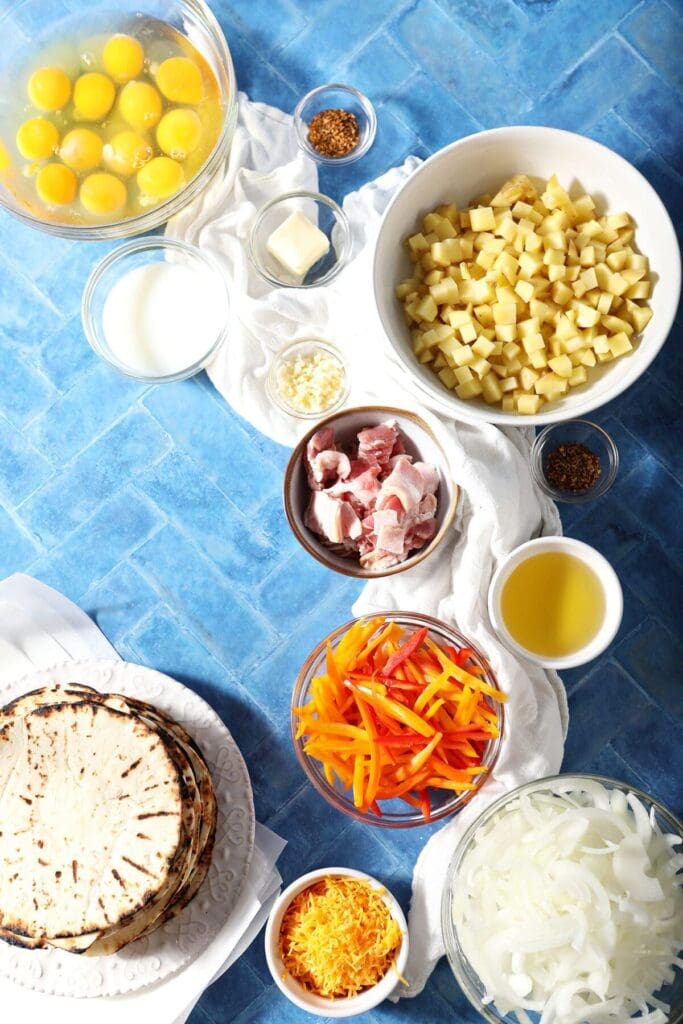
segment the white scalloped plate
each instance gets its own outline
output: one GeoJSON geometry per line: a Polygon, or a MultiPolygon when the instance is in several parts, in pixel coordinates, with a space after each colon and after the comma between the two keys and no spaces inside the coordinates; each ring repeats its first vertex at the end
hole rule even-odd
{"type": "Polygon", "coordinates": [[[131,696],[153,704],[183,725],[199,745],[210,768],[218,804],[217,832],[211,868],[198,894],[180,914],[147,937],[138,940],[112,956],[90,958],[55,950],[25,950],[0,941],[0,975],[31,989],[48,994],[81,998],[116,995],[133,992],[162,980],[186,966],[202,952],[227,920],[245,884],[253,852],[255,821],[252,791],[246,766],[235,741],[217,714],[199,695],[160,672],[122,661],[92,661],[71,662],[36,672],[0,688],[0,707],[23,693],[51,684],[75,682],[92,686],[95,690],[131,696]]]}

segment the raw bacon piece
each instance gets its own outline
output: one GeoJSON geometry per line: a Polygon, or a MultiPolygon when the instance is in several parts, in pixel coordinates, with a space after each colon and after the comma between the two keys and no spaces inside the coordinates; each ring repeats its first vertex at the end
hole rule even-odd
{"type": "Polygon", "coordinates": [[[398,437],[398,432],[394,421],[389,421],[374,427],[364,429],[358,433],[358,458],[383,468],[388,462],[391,456],[398,437]]]}
{"type": "Polygon", "coordinates": [[[408,460],[405,456],[399,456],[396,460],[390,473],[382,483],[378,506],[382,509],[384,500],[393,495],[397,497],[407,515],[411,515],[415,512],[424,493],[424,482],[422,474],[408,460]]]}
{"type": "Polygon", "coordinates": [[[432,464],[418,461],[413,463],[414,469],[418,471],[423,481],[423,494],[434,494],[438,488],[439,484],[439,473],[437,467],[432,464]]]}
{"type": "Polygon", "coordinates": [[[325,427],[315,433],[308,443],[306,450],[305,464],[309,486],[314,490],[321,490],[325,487],[349,475],[351,468],[350,460],[345,453],[337,451],[334,430],[330,427],[325,427]]]}
{"type": "Polygon", "coordinates": [[[304,519],[305,525],[314,532],[326,538],[333,543],[341,543],[347,539],[354,540],[361,536],[361,523],[352,506],[347,502],[336,500],[323,491],[316,491],[312,493],[304,519]]]}
{"type": "Polygon", "coordinates": [[[328,489],[328,493],[335,497],[340,497],[351,502],[359,513],[368,509],[374,509],[380,489],[378,478],[381,471],[379,465],[371,465],[363,460],[352,460],[350,466],[350,472],[348,476],[328,489]]]}

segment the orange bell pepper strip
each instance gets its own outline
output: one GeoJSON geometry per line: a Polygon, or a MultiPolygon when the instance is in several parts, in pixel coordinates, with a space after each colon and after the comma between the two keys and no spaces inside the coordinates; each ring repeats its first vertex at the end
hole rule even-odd
{"type": "Polygon", "coordinates": [[[428,791],[423,789],[419,792],[420,806],[425,821],[431,821],[431,804],[428,791]]]}
{"type": "Polygon", "coordinates": [[[361,809],[365,808],[364,793],[365,765],[365,758],[361,755],[355,757],[354,761],[353,776],[353,796],[354,804],[357,808],[361,809]]]}
{"type": "Polygon", "coordinates": [[[402,766],[396,772],[397,781],[402,781],[418,774],[430,760],[442,737],[442,733],[436,733],[429,742],[423,749],[416,753],[402,766]]]}
{"type": "Polygon", "coordinates": [[[383,696],[365,690],[361,687],[355,687],[364,702],[368,703],[374,708],[420,734],[424,736],[431,737],[436,731],[432,725],[409,708],[388,697],[383,696]]]}
{"type": "Polygon", "coordinates": [[[369,770],[364,799],[364,803],[367,807],[375,801],[380,779],[381,765],[380,754],[377,741],[377,731],[372,711],[363,701],[357,698],[356,702],[367,734],[370,740],[369,770]]]}

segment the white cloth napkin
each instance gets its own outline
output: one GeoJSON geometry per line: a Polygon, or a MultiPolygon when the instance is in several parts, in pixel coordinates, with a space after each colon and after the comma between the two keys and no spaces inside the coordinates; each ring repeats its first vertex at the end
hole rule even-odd
{"type": "Polygon", "coordinates": [[[460,511],[452,534],[432,557],[405,573],[368,583],[353,610],[357,614],[380,610],[419,610],[455,624],[486,651],[502,688],[507,694],[505,745],[492,776],[466,809],[429,840],[415,867],[410,917],[411,956],[406,973],[412,985],[400,995],[415,995],[422,989],[437,959],[443,954],[439,914],[442,883],[450,857],[464,828],[492,800],[515,785],[559,771],[567,725],[567,700],[559,678],[509,654],[495,638],[487,613],[487,591],[495,567],[512,548],[536,535],[562,532],[557,509],[534,485],[528,465],[533,432],[528,428],[501,430],[489,425],[470,425],[454,421],[447,410],[422,396],[393,359],[376,317],[369,288],[373,246],[381,215],[393,193],[420,162],[415,157],[346,197],[343,205],[353,229],[352,260],[327,287],[316,289],[273,289],[260,279],[249,262],[245,243],[255,214],[264,202],[294,188],[317,188],[316,167],[298,148],[290,115],[251,101],[241,94],[237,127],[226,178],[167,225],[167,234],[199,245],[218,259],[229,281],[232,300],[230,341],[207,371],[216,388],[236,410],[262,432],[285,444],[294,444],[307,427],[272,407],[263,385],[271,355],[289,340],[318,335],[337,343],[349,361],[353,383],[351,402],[389,402],[421,412],[451,452],[454,478],[462,488],[460,511]]]}
{"type": "MultiPolygon", "coordinates": [[[[259,932],[280,890],[282,880],[275,866],[286,842],[265,827],[257,824],[254,854],[244,889],[228,921],[203,953],[184,969],[161,983],[131,994],[109,998],[77,999],[50,996],[29,990],[5,979],[0,979],[0,1003],[5,1017],[33,1021],[49,1019],[55,1024],[109,1024],[183,1024],[206,988],[234,963],[259,932]]],[[[0,684],[11,682],[35,670],[72,660],[118,658],[118,654],[87,615],[59,593],[27,576],[16,574],[0,583],[0,684]]]]}

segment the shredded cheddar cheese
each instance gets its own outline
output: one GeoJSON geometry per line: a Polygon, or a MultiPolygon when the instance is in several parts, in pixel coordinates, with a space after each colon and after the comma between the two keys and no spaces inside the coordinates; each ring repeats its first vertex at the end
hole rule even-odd
{"type": "Polygon", "coordinates": [[[343,876],[330,876],[299,893],[291,902],[284,916],[280,931],[280,952],[287,972],[309,991],[329,999],[350,997],[376,985],[393,965],[402,941],[401,928],[390,912],[382,897],[382,891],[371,887],[367,882],[343,876]]]}
{"type": "Polygon", "coordinates": [[[324,412],[338,401],[344,385],[344,370],[338,359],[322,350],[307,355],[297,356],[286,361],[277,374],[277,387],[280,395],[291,408],[304,413],[324,412]]]}

